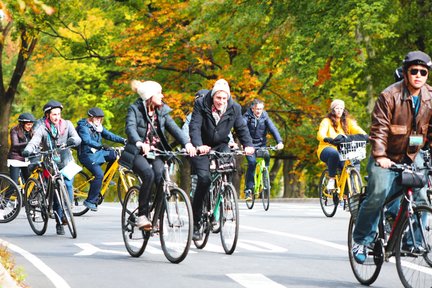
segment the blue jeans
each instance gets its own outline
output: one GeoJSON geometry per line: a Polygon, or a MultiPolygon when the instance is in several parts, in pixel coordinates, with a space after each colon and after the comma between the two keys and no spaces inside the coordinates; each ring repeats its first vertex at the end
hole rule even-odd
{"type": "MultiPolygon", "coordinates": [[[[375,237],[380,217],[380,213],[386,199],[399,192],[404,188],[396,184],[396,179],[399,173],[375,165],[375,159],[370,157],[367,168],[368,176],[367,194],[366,197],[362,203],[359,210],[355,227],[353,234],[353,240],[357,243],[365,245],[368,245],[372,243],[375,237]]],[[[428,204],[426,189],[426,187],[414,189],[414,199],[417,204],[428,204]]],[[[387,206],[388,212],[394,215],[396,215],[400,205],[400,201],[396,200],[387,206]]],[[[417,167],[423,167],[423,157],[420,151],[414,160],[417,167]]],[[[423,173],[427,173],[426,169],[423,173]]]]}
{"type": "MultiPolygon", "coordinates": [[[[256,153],[254,154],[249,156],[245,156],[248,162],[248,166],[246,174],[246,190],[251,189],[249,190],[254,191],[254,179],[256,166],[257,162],[256,160],[257,156],[256,153]]],[[[270,161],[270,156],[267,150],[266,153],[263,153],[262,158],[264,158],[266,167],[269,167],[270,161]]]]}
{"type": "Polygon", "coordinates": [[[337,172],[337,168],[342,169],[344,165],[344,161],[340,161],[339,158],[339,154],[338,152],[335,148],[327,147],[325,148],[324,148],[320,155],[320,160],[327,164],[329,175],[329,177],[335,177],[337,172]]]}

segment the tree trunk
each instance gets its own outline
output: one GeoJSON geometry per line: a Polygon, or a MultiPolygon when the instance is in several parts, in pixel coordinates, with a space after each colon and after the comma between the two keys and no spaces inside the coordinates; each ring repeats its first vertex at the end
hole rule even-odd
{"type": "Polygon", "coordinates": [[[284,181],[284,192],[283,197],[286,198],[303,198],[304,194],[301,185],[302,187],[299,177],[299,175],[295,172],[294,167],[294,160],[288,159],[284,159],[283,161],[284,165],[283,169],[284,181]]]}

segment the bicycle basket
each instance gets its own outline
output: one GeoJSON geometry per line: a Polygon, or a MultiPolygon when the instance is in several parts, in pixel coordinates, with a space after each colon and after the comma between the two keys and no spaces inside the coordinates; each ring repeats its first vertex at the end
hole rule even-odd
{"type": "Polygon", "coordinates": [[[231,172],[235,171],[236,165],[235,158],[231,155],[225,155],[223,156],[218,156],[218,158],[214,159],[216,165],[215,170],[222,173],[222,172],[226,173],[227,172],[231,172]]]}
{"type": "Polygon", "coordinates": [[[339,156],[339,157],[341,161],[352,160],[361,160],[366,158],[366,141],[354,141],[350,142],[342,143],[338,146],[339,156]]]}
{"type": "Polygon", "coordinates": [[[355,221],[357,217],[358,211],[361,203],[364,199],[366,196],[366,190],[367,186],[363,186],[362,189],[361,193],[357,193],[351,196],[348,200],[348,205],[350,213],[354,220],[355,221]]]}

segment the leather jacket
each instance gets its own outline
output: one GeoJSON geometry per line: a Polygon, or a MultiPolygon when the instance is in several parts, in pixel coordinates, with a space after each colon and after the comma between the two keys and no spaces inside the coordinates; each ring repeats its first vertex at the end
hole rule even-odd
{"type": "Polygon", "coordinates": [[[421,104],[415,120],[415,126],[413,123],[413,102],[412,98],[403,80],[393,84],[385,89],[380,95],[375,105],[372,115],[372,120],[369,139],[372,147],[371,153],[374,158],[382,157],[386,157],[397,163],[411,163],[414,159],[416,155],[430,137],[432,130],[431,122],[432,120],[432,87],[426,84],[421,89],[420,94],[421,104]],[[409,137],[412,135],[421,135],[423,138],[423,144],[415,146],[409,146],[409,137]]]}

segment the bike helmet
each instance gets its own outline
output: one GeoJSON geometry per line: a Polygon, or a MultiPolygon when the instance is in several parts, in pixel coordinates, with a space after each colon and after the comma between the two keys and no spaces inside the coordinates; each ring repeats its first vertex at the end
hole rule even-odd
{"type": "Polygon", "coordinates": [[[410,66],[415,65],[421,65],[425,67],[429,70],[431,70],[432,68],[432,62],[430,56],[425,53],[421,51],[410,51],[405,57],[403,61],[403,67],[404,71],[407,71],[410,66]]]}
{"type": "Polygon", "coordinates": [[[55,108],[60,108],[61,110],[63,109],[63,105],[59,102],[54,100],[50,100],[47,104],[45,104],[43,108],[43,112],[46,113],[50,111],[55,108]]]}
{"type": "Polygon", "coordinates": [[[22,123],[27,123],[31,122],[32,123],[36,121],[35,117],[30,113],[22,113],[20,116],[19,114],[18,121],[22,123]]]}
{"type": "Polygon", "coordinates": [[[88,110],[88,116],[91,117],[104,117],[104,113],[101,108],[96,107],[94,107],[88,110]]]}
{"type": "Polygon", "coordinates": [[[404,79],[403,76],[403,70],[402,66],[398,67],[394,72],[394,76],[395,82],[398,82],[404,79]]]}

